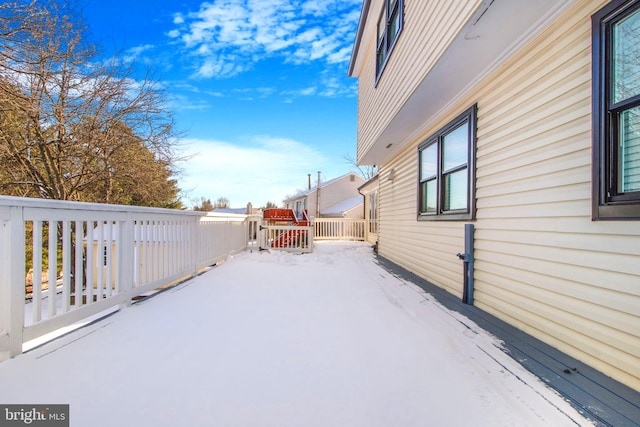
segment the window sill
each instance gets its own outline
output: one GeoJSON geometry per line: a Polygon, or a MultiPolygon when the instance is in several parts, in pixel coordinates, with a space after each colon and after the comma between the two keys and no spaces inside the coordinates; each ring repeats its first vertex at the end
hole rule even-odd
{"type": "Polygon", "coordinates": [[[615,204],[594,206],[592,220],[596,221],[601,220],[621,220],[640,221],[640,202],[635,204],[615,204]]]}
{"type": "Polygon", "coordinates": [[[474,221],[475,219],[474,215],[467,213],[453,213],[449,214],[442,214],[438,215],[432,214],[433,215],[425,214],[418,214],[417,221],[474,221]]]}

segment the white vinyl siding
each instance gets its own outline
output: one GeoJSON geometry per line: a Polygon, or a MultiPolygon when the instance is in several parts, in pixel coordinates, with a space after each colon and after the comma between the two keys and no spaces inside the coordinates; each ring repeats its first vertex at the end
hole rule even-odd
{"type": "Polygon", "coordinates": [[[378,16],[383,6],[383,1],[372,1],[369,13],[369,20],[371,39],[363,40],[361,55],[362,70],[358,72],[359,80],[358,105],[359,105],[357,158],[361,158],[371,147],[384,128],[400,109],[425,76],[460,29],[480,4],[482,0],[462,1],[438,0],[404,0],[404,22],[402,32],[392,53],[385,66],[384,75],[376,85],[376,44],[378,16]]]}
{"type": "Polygon", "coordinates": [[[463,251],[464,223],[416,222],[418,167],[415,154],[419,144],[475,102],[478,106],[476,178],[475,305],[640,391],[640,221],[591,221],[591,15],[607,2],[580,0],[448,110],[410,144],[380,168],[380,254],[458,296],[462,295],[462,264],[455,255],[463,251]],[[394,180],[386,179],[394,169],[394,180]]]}
{"type": "MultiPolygon", "coordinates": [[[[403,148],[403,152],[380,170],[380,218],[379,251],[384,257],[461,297],[462,293],[461,283],[463,279],[461,263],[455,254],[464,251],[464,222],[429,222],[429,226],[424,226],[422,222],[416,221],[417,204],[416,185],[418,178],[418,171],[416,159],[416,146],[403,148]],[[393,169],[393,180],[388,179],[393,169]]],[[[442,121],[436,130],[446,125],[448,121],[442,121]]],[[[454,114],[450,119],[456,118],[454,114]]]]}

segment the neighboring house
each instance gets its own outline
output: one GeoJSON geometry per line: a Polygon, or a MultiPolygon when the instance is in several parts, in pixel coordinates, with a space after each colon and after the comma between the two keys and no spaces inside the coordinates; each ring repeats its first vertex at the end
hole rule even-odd
{"type": "Polygon", "coordinates": [[[465,222],[475,226],[475,305],[639,391],[640,381],[640,1],[547,0],[531,1],[481,1],[365,0],[348,73],[359,80],[357,163],[379,166],[379,255],[456,295],[463,295],[463,266],[456,254],[464,252],[465,222]]]}
{"type": "Polygon", "coordinates": [[[246,207],[240,208],[214,208],[211,212],[215,214],[225,214],[246,215],[253,215],[258,213],[261,211],[254,209],[251,203],[248,203],[246,207]]]}
{"type": "Polygon", "coordinates": [[[358,191],[358,187],[364,183],[364,179],[355,173],[351,172],[337,178],[321,183],[318,192],[318,186],[313,187],[303,192],[297,194],[284,200],[285,208],[293,209],[298,217],[301,217],[303,211],[307,210],[309,217],[320,217],[363,218],[363,200],[361,195],[358,191]]]}
{"type": "Polygon", "coordinates": [[[364,215],[368,225],[368,229],[366,235],[366,240],[371,243],[375,243],[378,241],[379,217],[379,176],[376,175],[357,189],[364,197],[364,215]]]}
{"type": "Polygon", "coordinates": [[[363,218],[363,197],[359,195],[357,196],[351,197],[321,211],[321,216],[324,218],[363,218]]]}

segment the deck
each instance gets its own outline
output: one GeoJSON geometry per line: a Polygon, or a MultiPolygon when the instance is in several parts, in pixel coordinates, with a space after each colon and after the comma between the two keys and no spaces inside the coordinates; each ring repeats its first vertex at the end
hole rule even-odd
{"type": "Polygon", "coordinates": [[[400,279],[414,283],[436,298],[441,303],[449,309],[462,314],[504,342],[504,349],[512,357],[568,400],[574,407],[598,426],[625,427],[640,427],[640,393],[610,378],[579,361],[563,353],[474,306],[464,304],[453,295],[379,256],[378,261],[380,265],[400,279]]]}
{"type": "MultiPolygon", "coordinates": [[[[379,259],[376,266],[369,245],[339,242],[305,255],[266,249],[259,217],[221,218],[195,212],[16,198],[0,196],[0,295],[0,406],[14,403],[71,404],[73,425],[211,425],[210,419],[220,420],[217,425],[393,426],[454,425],[483,425],[585,425],[576,408],[597,425],[636,426],[640,417],[638,394],[478,310],[379,259]],[[88,322],[107,311],[116,313],[23,354],[34,342],[77,322],[88,322]],[[572,408],[538,378],[567,398],[572,408]],[[221,266],[197,276],[201,270],[222,262],[221,266]],[[24,272],[31,270],[32,285],[28,286],[24,272]],[[166,289],[153,298],[146,296],[157,289],[166,289]]],[[[367,230],[360,223],[347,227],[324,227],[336,238],[353,238],[352,230],[367,230]]]]}
{"type": "Polygon", "coordinates": [[[427,425],[486,426],[505,425],[589,425],[570,405],[503,352],[497,340],[458,314],[445,308],[430,295],[392,271],[378,265],[370,247],[364,243],[320,242],[313,254],[297,255],[280,251],[245,251],[189,280],[169,288],[116,313],[0,364],[0,404],[69,404],[71,425],[111,426],[116,425],[157,426],[278,426],[421,427],[427,425]]]}

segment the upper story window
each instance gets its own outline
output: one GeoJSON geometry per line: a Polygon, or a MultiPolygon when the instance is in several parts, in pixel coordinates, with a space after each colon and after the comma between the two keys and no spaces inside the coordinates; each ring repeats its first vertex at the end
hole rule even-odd
{"type": "Polygon", "coordinates": [[[403,18],[404,0],[384,0],[384,6],[377,24],[377,38],[376,61],[376,84],[380,77],[398,37],[403,27],[403,18]]]}
{"type": "Polygon", "coordinates": [[[476,140],[476,117],[477,107],[474,105],[425,141],[419,147],[418,220],[469,220],[475,218],[475,162],[476,140]]]}
{"type": "Polygon", "coordinates": [[[640,219],[640,0],[617,0],[612,2],[592,16],[593,59],[593,219],[640,219]]]}

